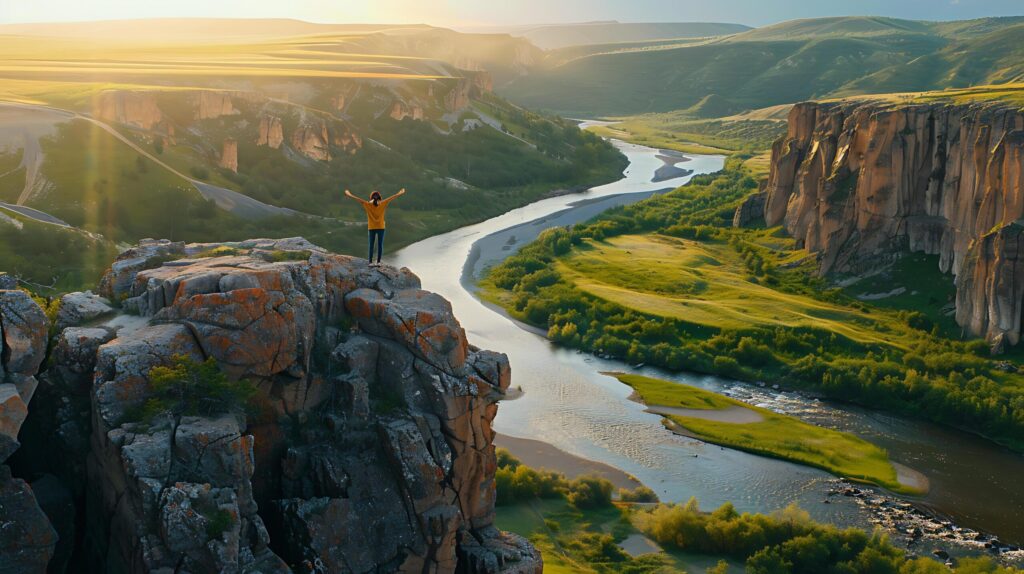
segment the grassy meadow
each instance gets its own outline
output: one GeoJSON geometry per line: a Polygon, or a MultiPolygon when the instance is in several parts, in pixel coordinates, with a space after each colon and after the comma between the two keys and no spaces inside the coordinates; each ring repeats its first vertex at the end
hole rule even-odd
{"type": "Polygon", "coordinates": [[[896,471],[884,450],[851,434],[823,428],[715,393],[688,385],[640,376],[618,373],[613,376],[634,389],[644,403],[651,406],[720,411],[738,408],[745,409],[761,415],[762,421],[746,423],[712,420],[696,416],[683,416],[669,412],[661,413],[664,417],[694,437],[710,443],[791,461],[822,469],[841,477],[878,485],[897,492],[919,494],[912,486],[901,484],[898,480],[896,471]]]}

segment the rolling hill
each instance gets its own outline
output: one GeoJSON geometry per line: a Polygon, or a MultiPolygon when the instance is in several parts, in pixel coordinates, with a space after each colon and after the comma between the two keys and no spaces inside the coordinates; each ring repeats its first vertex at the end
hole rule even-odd
{"type": "Polygon", "coordinates": [[[550,50],[572,46],[629,42],[642,42],[654,40],[715,37],[735,34],[749,30],[749,26],[727,23],[631,23],[609,22],[591,22],[586,23],[563,25],[550,25],[514,32],[514,35],[524,37],[543,50],[550,50]]]}
{"type": "Polygon", "coordinates": [[[552,66],[515,79],[500,92],[521,105],[576,116],[619,116],[680,110],[696,106],[703,112],[702,101],[712,95],[715,113],[728,114],[815,98],[899,91],[918,91],[1014,81],[1024,76],[1024,58],[1020,57],[1024,40],[1024,18],[1002,18],[940,23],[864,17],[845,17],[793,21],[702,42],[676,46],[642,46],[614,51],[600,50],[550,62],[552,66]]]}

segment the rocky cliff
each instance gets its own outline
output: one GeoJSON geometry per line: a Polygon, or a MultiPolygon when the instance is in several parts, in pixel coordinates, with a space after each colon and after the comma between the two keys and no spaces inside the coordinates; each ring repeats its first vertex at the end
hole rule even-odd
{"type": "Polygon", "coordinates": [[[472,347],[445,299],[420,289],[419,280],[407,269],[371,268],[362,260],[330,254],[298,238],[217,245],[146,241],[122,254],[102,279],[99,295],[73,294],[63,299],[45,370],[38,372],[47,351],[47,321],[41,310],[21,291],[1,291],[5,383],[0,389],[0,436],[4,458],[17,446],[18,426],[22,444],[12,462],[14,476],[39,477],[31,485],[0,471],[0,523],[18,526],[0,532],[0,565],[16,564],[14,571],[65,571],[67,563],[91,571],[142,572],[541,572],[540,556],[526,541],[493,528],[496,466],[491,425],[511,377],[506,356],[472,347]],[[245,407],[227,407],[221,394],[195,395],[196,386],[169,387],[153,376],[155,367],[192,368],[177,384],[188,385],[215,374],[247,389],[245,407]],[[192,411],[166,407],[167,396],[195,405],[192,411]],[[65,510],[45,513],[42,506],[65,510]]]}
{"type": "Polygon", "coordinates": [[[284,141],[283,128],[281,118],[267,115],[260,116],[259,134],[255,143],[259,146],[267,146],[273,149],[278,149],[284,141]]]}
{"type": "Polygon", "coordinates": [[[238,148],[237,141],[232,138],[227,138],[223,141],[222,150],[218,165],[222,168],[227,169],[235,173],[238,173],[238,148]]]}
{"type": "Polygon", "coordinates": [[[95,117],[107,121],[115,122],[136,127],[145,130],[153,130],[163,121],[163,115],[157,103],[155,94],[148,92],[143,92],[115,90],[101,92],[93,101],[92,112],[95,117]]]}
{"type": "Polygon", "coordinates": [[[968,333],[986,337],[997,350],[1019,342],[1024,296],[1024,254],[1020,249],[1020,221],[1024,212],[1024,111],[1003,104],[903,104],[869,101],[849,101],[833,103],[806,103],[795,106],[790,114],[788,134],[774,144],[764,212],[768,226],[781,224],[809,250],[819,255],[821,272],[855,272],[893,258],[908,250],[939,255],[940,270],[956,275],[956,320],[968,333]]]}

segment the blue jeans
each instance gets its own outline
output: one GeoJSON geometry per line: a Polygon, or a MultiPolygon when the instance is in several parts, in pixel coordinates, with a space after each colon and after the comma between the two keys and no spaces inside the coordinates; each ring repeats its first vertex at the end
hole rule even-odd
{"type": "Polygon", "coordinates": [[[368,258],[369,262],[373,263],[373,254],[375,239],[377,244],[377,263],[381,261],[383,250],[383,245],[385,233],[385,229],[372,229],[368,231],[368,258]]]}

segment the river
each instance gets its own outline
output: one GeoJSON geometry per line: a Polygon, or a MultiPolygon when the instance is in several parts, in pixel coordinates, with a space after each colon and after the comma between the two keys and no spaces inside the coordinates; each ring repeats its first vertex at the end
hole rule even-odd
{"type": "MultiPolygon", "coordinates": [[[[523,388],[522,397],[502,403],[494,427],[501,434],[542,441],[572,454],[611,465],[631,474],[656,491],[663,501],[683,501],[695,496],[707,510],[731,500],[740,511],[768,512],[796,502],[818,520],[844,525],[870,527],[871,514],[852,498],[824,496],[832,486],[832,477],[824,471],[711,445],[665,431],[659,416],[645,412],[644,406],[629,399],[632,389],[601,372],[624,370],[674,380],[728,394],[826,426],[853,432],[888,449],[892,459],[925,474],[931,481],[931,493],[913,503],[961,525],[997,535],[1005,541],[1024,543],[1024,495],[1018,481],[1024,474],[1024,457],[969,434],[921,422],[713,377],[631,366],[553,345],[539,332],[514,321],[474,297],[472,283],[483,270],[508,256],[546,229],[586,220],[614,205],[630,203],[687,182],[693,175],[653,183],[654,173],[665,164],[658,158],[659,150],[612,140],[630,161],[622,180],[581,193],[544,199],[483,222],[423,240],[396,253],[387,263],[411,268],[421,277],[424,288],[446,296],[474,345],[508,353],[515,386],[523,388]]],[[[692,155],[683,166],[697,174],[715,172],[723,167],[724,157],[692,155]]]]}

